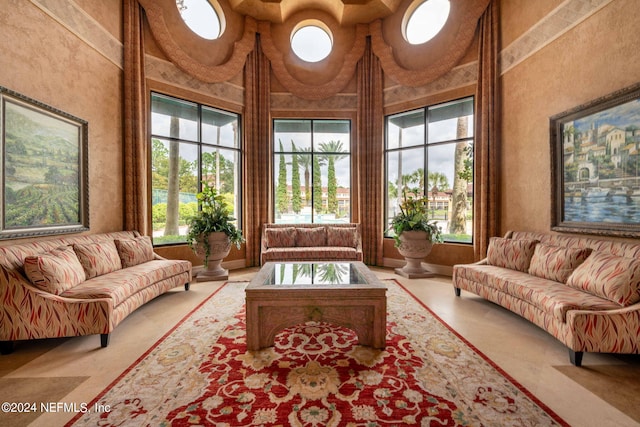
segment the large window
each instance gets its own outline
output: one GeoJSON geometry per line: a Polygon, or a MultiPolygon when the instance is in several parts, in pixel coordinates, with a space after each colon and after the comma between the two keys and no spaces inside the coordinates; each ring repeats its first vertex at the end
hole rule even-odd
{"type": "Polygon", "coordinates": [[[428,197],[432,219],[442,228],[445,241],[467,243],[472,243],[473,187],[473,154],[474,104],[473,97],[463,99],[387,116],[385,120],[386,128],[385,154],[386,160],[386,224],[389,225],[392,218],[397,213],[400,201],[405,197],[428,197]]]}
{"type": "Polygon", "coordinates": [[[329,223],[350,222],[351,178],[351,122],[347,120],[315,120],[279,119],[274,121],[274,210],[276,223],[329,223]]]}
{"type": "Polygon", "coordinates": [[[196,213],[198,209],[196,194],[201,188],[201,181],[210,182],[225,199],[236,218],[240,218],[240,124],[238,115],[199,104],[159,94],[153,93],[151,97],[151,159],[153,240],[155,245],[185,242],[187,230],[186,219],[196,213]]]}

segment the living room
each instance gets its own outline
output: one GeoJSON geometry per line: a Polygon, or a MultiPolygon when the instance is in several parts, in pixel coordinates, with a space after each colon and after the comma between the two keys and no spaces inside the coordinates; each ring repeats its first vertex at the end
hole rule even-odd
{"type": "MultiPolygon", "coordinates": [[[[581,368],[593,372],[596,385],[590,384],[569,364],[565,347],[550,335],[516,315],[468,293],[457,299],[450,284],[453,265],[477,262],[486,255],[489,238],[514,230],[549,232],[554,224],[554,164],[550,118],[636,85],[640,80],[639,57],[638,8],[634,0],[507,0],[451,1],[451,23],[430,43],[402,51],[403,41],[399,26],[414,1],[307,1],[300,7],[284,1],[211,1],[225,15],[223,38],[208,42],[193,35],[181,20],[174,1],[15,0],[2,8],[3,47],[1,87],[87,123],[86,230],[75,230],[79,235],[135,230],[154,237],[152,157],[152,93],[239,116],[242,165],[235,193],[246,243],[225,258],[231,281],[250,280],[259,269],[261,224],[277,221],[276,185],[278,180],[276,126],[295,120],[349,121],[350,125],[349,220],[362,226],[364,261],[380,278],[397,280],[468,341],[570,425],[637,425],[640,415],[623,408],[638,406],[637,374],[640,369],[637,355],[587,354],[581,368]],[[390,189],[385,183],[385,141],[389,120],[407,112],[469,98],[482,97],[485,114],[478,110],[474,143],[486,145],[488,152],[475,154],[476,178],[473,183],[472,237],[436,244],[424,263],[438,275],[435,279],[405,279],[392,272],[405,262],[384,230],[390,189]],[[324,21],[332,33],[336,51],[325,60],[309,67],[288,51],[291,18],[324,21]],[[482,52],[482,23],[487,24],[486,7],[494,8],[497,57],[482,52]],[[481,80],[492,67],[497,79],[482,90],[481,80]],[[364,64],[377,63],[379,74],[361,71],[364,64]],[[616,388],[636,392],[607,400],[616,388]],[[373,168],[366,159],[380,160],[373,168]],[[368,116],[363,109],[378,109],[368,116]],[[252,106],[249,99],[262,99],[252,106]]],[[[3,380],[28,378],[51,383],[46,390],[60,389],[51,400],[88,403],[223,283],[194,283],[189,292],[173,291],[134,311],[116,330],[108,348],[97,350],[94,336],[21,342],[2,370],[3,380]]],[[[165,258],[190,260],[196,268],[203,263],[186,244],[155,244],[154,251],[165,258]]],[[[50,239],[56,236],[5,236],[13,232],[3,224],[1,246],[50,239]]],[[[75,414],[67,412],[31,418],[35,425],[65,424],[75,414]]],[[[633,242],[634,237],[606,237],[633,242]]],[[[438,195],[428,189],[429,198],[438,195]]]]}

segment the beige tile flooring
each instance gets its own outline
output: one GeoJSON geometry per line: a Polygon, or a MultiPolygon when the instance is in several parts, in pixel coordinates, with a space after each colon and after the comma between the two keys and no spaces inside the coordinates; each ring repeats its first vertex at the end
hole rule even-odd
{"type": "MultiPolygon", "coordinates": [[[[595,354],[586,354],[583,361],[584,368],[570,367],[566,348],[544,331],[504,309],[464,291],[459,299],[454,296],[450,278],[418,279],[409,280],[396,275],[389,269],[373,268],[379,278],[394,278],[398,280],[442,319],[572,426],[636,426],[640,424],[597,395],[599,391],[614,390],[640,384],[640,356],[618,356],[595,354]],[[598,367],[616,367],[625,386],[618,385],[619,378],[602,378],[588,388],[573,380],[565,373],[583,369],[590,373],[598,367]]],[[[98,336],[80,337],[68,339],[40,340],[20,343],[13,354],[0,357],[0,383],[12,383],[11,390],[0,391],[5,401],[10,394],[27,400],[36,396],[46,382],[67,380],[68,388],[58,393],[54,400],[69,403],[89,402],[115,379],[180,320],[223,282],[194,282],[189,293],[179,287],[138,309],[120,324],[112,334],[109,347],[101,350],[98,336]]],[[[32,425],[48,427],[62,425],[73,417],[72,413],[58,412],[32,417],[12,418],[0,413],[0,426],[32,425]]],[[[248,280],[257,272],[256,268],[232,271],[229,280],[248,280]]],[[[640,393],[634,392],[616,399],[630,407],[640,407],[640,393]]]]}

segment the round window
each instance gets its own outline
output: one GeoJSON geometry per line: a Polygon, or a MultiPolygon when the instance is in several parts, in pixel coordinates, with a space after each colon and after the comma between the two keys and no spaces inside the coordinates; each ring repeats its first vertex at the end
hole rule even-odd
{"type": "Polygon", "coordinates": [[[415,45],[424,43],[430,40],[437,35],[444,26],[448,18],[450,10],[450,4],[449,0],[417,0],[408,9],[404,21],[403,30],[405,39],[410,43],[415,45]]]}
{"type": "Polygon", "coordinates": [[[210,40],[218,39],[224,30],[224,22],[221,18],[222,14],[218,12],[208,0],[176,0],[176,5],[185,24],[195,33],[201,37],[210,40]]]}
{"type": "Polygon", "coordinates": [[[322,23],[318,22],[309,23],[308,21],[298,25],[293,31],[291,37],[291,47],[295,54],[301,59],[308,62],[318,62],[324,59],[331,53],[333,42],[330,32],[322,23]]]}

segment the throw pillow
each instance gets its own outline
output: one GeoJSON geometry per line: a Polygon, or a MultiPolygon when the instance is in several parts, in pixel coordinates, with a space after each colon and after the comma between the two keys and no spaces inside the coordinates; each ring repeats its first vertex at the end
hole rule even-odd
{"type": "Polygon", "coordinates": [[[358,240],[357,235],[357,229],[354,227],[327,227],[327,246],[346,247],[357,247],[358,240]]]}
{"type": "Polygon", "coordinates": [[[122,269],[122,264],[117,249],[113,240],[106,240],[88,244],[74,244],[73,248],[78,258],[84,269],[87,279],[88,279],[122,269]]]}
{"type": "Polygon", "coordinates": [[[296,246],[301,247],[321,247],[326,245],[326,232],[324,227],[314,227],[312,228],[298,228],[296,238],[296,246]]]}
{"type": "Polygon", "coordinates": [[[77,285],[85,281],[86,276],[84,270],[72,248],[68,246],[62,246],[47,253],[34,256],[29,256],[24,259],[24,269],[27,276],[32,283],[37,287],[47,292],[59,295],[77,285]]]}
{"type": "Polygon", "coordinates": [[[292,227],[284,227],[280,228],[268,228],[265,230],[266,246],[267,248],[274,247],[294,247],[296,242],[296,228],[292,227]]]}
{"type": "Polygon", "coordinates": [[[627,258],[599,252],[594,252],[569,276],[566,285],[612,301],[622,306],[627,306],[640,301],[640,260],[633,258],[627,258]]]}
{"type": "Polygon", "coordinates": [[[539,243],[536,247],[530,263],[529,274],[562,283],[566,283],[567,279],[576,268],[585,261],[592,251],[592,248],[570,248],[555,246],[539,243]]]}
{"type": "Polygon", "coordinates": [[[492,237],[490,240],[487,255],[487,262],[491,265],[524,272],[528,272],[531,259],[538,240],[520,239],[512,239],[496,237],[492,237]]]}
{"type": "Polygon", "coordinates": [[[125,239],[121,240],[117,239],[114,241],[122,264],[122,268],[126,268],[147,262],[154,259],[153,245],[150,236],[142,236],[134,239],[125,239]]]}

